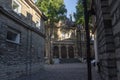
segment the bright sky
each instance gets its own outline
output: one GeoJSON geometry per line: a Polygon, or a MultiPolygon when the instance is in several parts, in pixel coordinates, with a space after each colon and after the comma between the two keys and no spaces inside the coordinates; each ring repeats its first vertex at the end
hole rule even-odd
{"type": "Polygon", "coordinates": [[[69,14],[73,14],[73,12],[76,12],[76,8],[74,7],[77,5],[77,1],[79,0],[64,0],[65,6],[66,4],[67,12],[67,17],[69,17],[69,14]]]}

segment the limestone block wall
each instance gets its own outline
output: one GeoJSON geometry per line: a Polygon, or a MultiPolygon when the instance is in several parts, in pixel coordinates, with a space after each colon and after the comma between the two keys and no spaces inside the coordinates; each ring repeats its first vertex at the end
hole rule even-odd
{"type": "Polygon", "coordinates": [[[97,40],[98,50],[98,56],[100,64],[100,73],[102,80],[117,80],[117,75],[116,70],[117,72],[116,63],[116,59],[115,55],[116,56],[115,52],[114,41],[113,30],[111,22],[112,22],[111,20],[110,11],[109,0],[95,0],[95,5],[96,19],[97,17],[96,23],[97,29],[96,27],[97,34],[97,38],[98,42],[97,40]]]}
{"type": "Polygon", "coordinates": [[[119,22],[120,18],[120,1],[119,0],[113,1],[115,0],[110,0],[109,2],[111,9],[112,25],[113,27],[114,40],[115,44],[115,49],[117,64],[117,71],[116,71],[118,78],[118,80],[120,79],[120,20],[119,22]]]}

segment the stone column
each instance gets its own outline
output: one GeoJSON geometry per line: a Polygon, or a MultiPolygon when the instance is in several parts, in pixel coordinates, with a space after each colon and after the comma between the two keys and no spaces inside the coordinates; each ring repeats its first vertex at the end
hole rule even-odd
{"type": "Polygon", "coordinates": [[[62,58],[61,55],[61,45],[59,45],[59,58],[61,59],[62,58]]]}
{"type": "Polygon", "coordinates": [[[73,46],[74,54],[74,58],[77,58],[78,55],[77,55],[75,46],[73,46]]]}
{"type": "Polygon", "coordinates": [[[50,45],[49,47],[50,43],[50,42],[47,41],[46,44],[46,53],[45,59],[46,61],[44,62],[50,64],[50,45]]]}
{"type": "Polygon", "coordinates": [[[50,47],[51,51],[51,57],[53,60],[53,42],[51,40],[51,49],[50,47]]]}
{"type": "Polygon", "coordinates": [[[68,47],[68,45],[66,45],[67,53],[67,59],[69,59],[68,47]]]}

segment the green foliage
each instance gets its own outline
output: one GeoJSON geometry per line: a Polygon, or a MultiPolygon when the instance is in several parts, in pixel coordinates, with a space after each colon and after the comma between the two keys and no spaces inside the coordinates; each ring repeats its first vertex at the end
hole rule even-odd
{"type": "Polygon", "coordinates": [[[58,20],[65,17],[65,14],[67,11],[65,7],[64,2],[63,0],[38,0],[36,4],[41,11],[45,13],[44,14],[48,17],[48,21],[53,22],[60,21],[58,20]]]}
{"type": "MultiPolygon", "coordinates": [[[[85,21],[84,23],[84,10],[82,2],[84,0],[78,0],[76,8],[76,13],[74,13],[74,15],[76,22],[75,20],[76,24],[79,24],[84,25],[85,21]]],[[[90,4],[90,0],[87,0],[87,5],[89,8],[90,4]]]]}
{"type": "Polygon", "coordinates": [[[37,0],[36,4],[41,11],[48,17],[48,19],[46,23],[46,35],[48,39],[52,39],[50,38],[54,35],[55,38],[59,37],[57,35],[55,23],[56,23],[60,20],[65,20],[66,18],[67,9],[65,8],[64,1],[62,0],[37,0]]]}
{"type": "Polygon", "coordinates": [[[84,24],[84,11],[82,3],[82,0],[78,0],[76,8],[76,13],[74,13],[75,20],[76,24],[84,24]]]}

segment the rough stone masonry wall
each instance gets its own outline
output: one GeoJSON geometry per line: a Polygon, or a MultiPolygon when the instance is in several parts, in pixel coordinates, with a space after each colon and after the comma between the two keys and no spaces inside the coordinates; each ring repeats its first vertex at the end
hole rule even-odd
{"type": "Polygon", "coordinates": [[[110,0],[112,1],[109,1],[111,9],[112,23],[113,29],[114,39],[115,45],[115,49],[117,64],[117,70],[118,80],[120,79],[120,1],[119,0],[113,1],[115,0],[110,0]]]}
{"type": "Polygon", "coordinates": [[[30,30],[24,27],[20,24],[14,21],[5,15],[4,16],[1,12],[0,15],[0,80],[13,80],[15,78],[20,77],[18,76],[28,75],[36,71],[38,71],[42,68],[43,60],[43,54],[44,42],[44,38],[37,34],[37,33],[30,30]],[[13,43],[6,40],[7,34],[7,29],[9,28],[16,31],[20,33],[20,44],[13,43]]]}
{"type": "Polygon", "coordinates": [[[113,34],[111,20],[110,14],[110,10],[108,2],[110,0],[95,0],[96,14],[97,20],[96,24],[97,26],[97,30],[96,28],[98,35],[97,33],[97,38],[98,42],[97,40],[98,44],[97,42],[98,48],[98,52],[100,64],[100,73],[102,80],[117,80],[116,68],[116,64],[115,53],[114,41],[113,38],[114,40],[113,34]]]}

